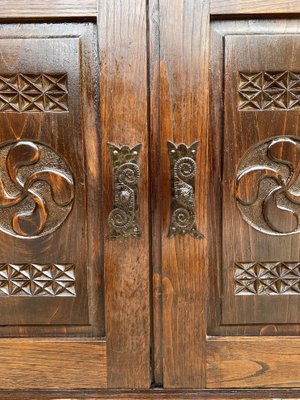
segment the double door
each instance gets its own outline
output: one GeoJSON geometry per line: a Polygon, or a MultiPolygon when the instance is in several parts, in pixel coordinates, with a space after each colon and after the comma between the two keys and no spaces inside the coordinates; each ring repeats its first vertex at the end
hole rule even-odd
{"type": "Polygon", "coordinates": [[[175,1],[159,0],[110,2],[68,2],[45,7],[37,2],[25,10],[4,2],[0,30],[0,387],[4,390],[56,390],[149,389],[146,393],[151,397],[151,387],[162,387],[166,389],[285,388],[299,387],[299,320],[300,269],[299,250],[300,137],[299,130],[300,94],[300,25],[296,15],[300,10],[296,0],[288,3],[290,15],[283,17],[287,4],[261,1],[251,5],[246,1],[199,0],[175,1]]]}

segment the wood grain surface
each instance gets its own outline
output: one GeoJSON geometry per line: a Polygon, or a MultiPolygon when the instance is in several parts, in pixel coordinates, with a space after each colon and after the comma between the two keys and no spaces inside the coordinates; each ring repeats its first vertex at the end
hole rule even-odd
{"type": "MultiPolygon", "coordinates": [[[[232,148],[231,136],[235,129],[227,128],[228,137],[226,151],[222,148],[223,105],[219,105],[223,94],[222,86],[224,81],[222,47],[226,36],[231,40],[233,32],[238,37],[258,41],[252,46],[252,50],[259,48],[259,40],[266,40],[272,34],[272,47],[276,40],[281,41],[288,41],[296,38],[300,23],[296,20],[267,21],[254,23],[250,20],[232,22],[226,21],[213,23],[211,47],[212,51],[211,60],[211,133],[213,140],[210,153],[212,156],[211,163],[214,167],[211,171],[212,178],[215,182],[210,192],[212,209],[210,221],[217,243],[223,243],[222,234],[222,227],[224,223],[223,235],[227,236],[227,252],[224,248],[224,259],[229,256],[230,251],[237,251],[242,242],[240,241],[241,235],[235,235],[238,231],[237,224],[241,217],[240,213],[231,219],[231,228],[226,230],[230,219],[227,211],[227,218],[221,219],[221,213],[216,211],[222,209],[221,182],[223,174],[220,154],[224,151],[224,158],[230,152],[237,151],[242,142],[253,135],[265,134],[271,136],[279,134],[297,134],[297,110],[284,111],[272,110],[259,112],[245,111],[236,113],[232,108],[237,100],[234,89],[227,93],[227,101],[224,105],[233,111],[226,115],[226,124],[230,124],[231,117],[245,119],[241,125],[234,124],[237,134],[249,129],[248,133],[235,140],[240,145],[232,148]],[[229,99],[230,92],[233,97],[229,99]],[[230,245],[235,242],[235,246],[230,245]]],[[[234,291],[234,265],[227,264],[227,280],[223,282],[217,278],[224,270],[221,257],[221,246],[216,246],[211,243],[210,250],[211,267],[210,284],[211,305],[209,313],[209,334],[226,335],[299,335],[299,329],[297,324],[288,324],[292,319],[297,318],[297,296],[279,296],[274,300],[269,296],[241,296],[234,296],[236,301],[249,303],[249,309],[242,312],[241,304],[235,308],[229,298],[234,291]],[[225,323],[224,314],[222,323],[219,306],[221,296],[223,300],[223,306],[227,302],[227,317],[239,312],[244,324],[236,322],[233,326],[225,323]],[[256,312],[257,324],[249,324],[256,312]],[[227,292],[226,296],[221,295],[221,284],[227,292]],[[279,310],[287,306],[289,312],[279,310]],[[276,324],[277,318],[281,318],[281,324],[276,324]],[[229,287],[225,283],[231,282],[229,287]]],[[[241,223],[249,234],[249,238],[245,242],[255,240],[256,245],[252,244],[239,253],[237,258],[265,261],[286,256],[287,260],[297,259],[297,254],[278,254],[279,251],[284,251],[297,245],[297,241],[292,245],[278,245],[284,241],[295,241],[292,235],[281,237],[262,235],[251,227],[243,220],[241,223]],[[250,248],[253,253],[247,253],[250,248]]],[[[268,57],[267,48],[264,44],[264,57],[258,56],[257,60],[262,63],[274,62],[273,66],[263,65],[261,69],[283,69],[290,68],[288,62],[291,58],[284,56],[281,62],[279,57],[273,58],[274,53],[268,57]]],[[[240,60],[247,62],[245,57],[240,57],[235,50],[231,49],[227,54],[227,68],[240,60]],[[235,54],[234,59],[230,55],[235,54]]],[[[287,42],[280,51],[293,51],[287,42]]],[[[248,67],[242,66],[243,70],[251,69],[255,58],[251,57],[251,61],[248,67]]],[[[232,76],[237,77],[235,71],[227,82],[227,89],[233,80],[232,76]]],[[[228,166],[233,165],[231,153],[226,162],[228,166]]],[[[279,50],[279,41],[275,47],[279,50]]],[[[228,200],[223,207],[228,207],[228,200]]],[[[244,53],[245,46],[240,54],[244,53]]],[[[238,260],[233,256],[234,261],[238,260]]]]}
{"type": "Polygon", "coordinates": [[[0,345],[1,361],[0,365],[1,383],[1,390],[8,389],[21,390],[30,389],[60,389],[83,388],[105,388],[107,384],[106,345],[104,342],[70,342],[55,340],[42,341],[36,340],[32,340],[22,341],[18,339],[2,339],[0,345]]]}
{"type": "Polygon", "coordinates": [[[232,399],[239,400],[250,400],[255,399],[257,400],[290,399],[294,400],[299,399],[300,394],[299,389],[244,389],[234,390],[230,389],[192,390],[185,389],[169,390],[157,388],[146,390],[94,390],[81,391],[77,390],[67,390],[63,391],[53,390],[42,393],[38,391],[14,391],[4,390],[0,392],[0,399],[29,400],[39,400],[43,399],[60,400],[71,400],[87,399],[92,400],[96,399],[113,400],[125,399],[132,400],[182,400],[186,399],[193,400],[228,400],[232,399]]]}
{"type": "Polygon", "coordinates": [[[207,128],[208,112],[207,103],[208,87],[208,4],[207,0],[179,1],[162,0],[159,5],[160,13],[160,80],[159,84],[160,102],[159,114],[160,122],[159,136],[160,140],[160,150],[154,162],[160,164],[161,194],[162,279],[163,285],[163,366],[164,388],[199,388],[205,385],[205,338],[206,320],[203,312],[206,308],[206,263],[205,259],[207,238],[206,215],[206,207],[207,179],[203,179],[206,175],[207,128]],[[196,211],[196,221],[199,231],[205,235],[205,239],[196,239],[188,235],[169,238],[168,233],[171,215],[170,208],[170,170],[167,139],[178,145],[182,142],[189,146],[196,140],[200,140],[197,159],[198,166],[195,185],[196,211]]]}
{"type": "Polygon", "coordinates": [[[108,352],[108,387],[148,388],[150,384],[150,333],[149,250],[148,199],[148,137],[147,114],[147,65],[146,42],[146,5],[144,1],[129,0],[118,2],[104,0],[99,2],[99,35],[100,57],[100,86],[103,169],[104,203],[104,218],[105,238],[109,236],[108,216],[113,207],[113,180],[111,159],[107,143],[110,142],[118,146],[127,145],[131,147],[141,144],[139,160],[140,176],[137,192],[138,211],[137,216],[140,222],[141,238],[121,237],[115,240],[105,240],[104,258],[105,262],[106,312],[106,329],[108,352]]]}
{"type": "Polygon", "coordinates": [[[300,356],[300,339],[286,337],[270,338],[261,338],[237,337],[233,338],[225,337],[218,337],[208,341],[207,346],[207,388],[236,388],[241,387],[245,388],[270,387],[290,387],[294,388],[299,387],[300,383],[299,358],[300,356]]]}
{"type": "MultiPolygon", "coordinates": [[[[298,302],[297,296],[275,295],[275,301],[273,296],[236,296],[235,292],[234,279],[234,265],[227,260],[248,259],[270,260],[274,258],[292,260],[297,259],[297,254],[293,254],[293,248],[298,245],[292,234],[278,238],[278,231],[273,235],[262,234],[243,220],[239,211],[236,215],[233,206],[229,212],[230,200],[236,196],[232,185],[242,154],[236,160],[234,155],[244,143],[254,137],[258,142],[261,134],[266,135],[267,139],[277,135],[281,138],[288,134],[297,135],[297,111],[293,109],[277,110],[276,104],[267,110],[239,110],[239,95],[237,91],[239,84],[240,71],[251,73],[259,69],[266,71],[287,71],[296,69],[297,65],[290,65],[294,56],[287,56],[284,52],[294,52],[299,30],[299,20],[274,20],[255,20],[230,22],[226,21],[213,23],[211,49],[211,135],[212,141],[210,149],[212,170],[211,169],[212,182],[211,201],[212,213],[210,219],[211,228],[219,227],[215,232],[216,241],[220,246],[210,245],[211,271],[211,295],[208,333],[216,337],[210,337],[207,343],[207,388],[260,387],[299,387],[298,365],[299,361],[299,329],[297,324],[289,323],[297,320],[298,316],[297,308],[298,302]],[[241,49],[231,47],[236,40],[241,42],[241,49]],[[238,297],[243,298],[244,305],[238,304],[238,297]],[[224,55],[220,52],[222,48],[226,51],[224,55]],[[244,233],[238,229],[239,223],[244,233]],[[221,333],[228,337],[218,337],[221,333]],[[229,335],[240,335],[235,338],[229,335]],[[281,55],[275,54],[276,49],[281,55]],[[218,304],[214,304],[214,297],[218,304]],[[244,246],[242,251],[239,246],[244,246]],[[228,175],[230,168],[232,173],[228,175]]],[[[250,155],[248,142],[242,153],[250,155]]],[[[294,152],[288,154],[293,161],[294,152]]],[[[279,218],[275,211],[272,218],[279,218]]],[[[282,149],[280,154],[287,154],[282,149]]]]}
{"type": "MultiPolygon", "coordinates": [[[[37,192],[41,195],[34,210],[39,210],[40,204],[47,204],[39,211],[39,217],[31,217],[32,206],[26,209],[23,217],[22,201],[19,206],[19,224],[10,226],[10,217],[3,227],[4,216],[8,209],[2,209],[1,230],[1,338],[0,342],[1,388],[28,389],[98,388],[107,386],[106,365],[106,343],[95,342],[95,338],[104,336],[104,296],[101,259],[101,216],[99,212],[100,191],[96,189],[100,183],[99,152],[96,121],[97,94],[95,90],[97,79],[96,33],[92,24],[16,24],[0,25],[2,93],[1,97],[0,130],[2,158],[1,175],[4,183],[5,166],[10,174],[11,182],[20,188],[14,194],[24,191],[22,199],[37,192]],[[56,219],[60,215],[55,204],[68,204],[73,201],[72,209],[60,225],[56,226],[56,219]],[[73,277],[66,272],[59,278],[59,264],[74,264],[73,277]],[[37,177],[50,186],[41,185],[29,191],[28,182],[34,182],[37,177]],[[67,341],[57,337],[86,337],[85,341],[67,341]],[[68,292],[70,277],[75,281],[72,292],[68,292]],[[19,175],[29,167],[28,175],[22,180],[19,175]],[[60,285],[67,290],[61,293],[56,286],[61,278],[60,285]],[[10,148],[4,163],[6,146],[10,148]],[[43,235],[45,229],[51,229],[48,234],[43,235]],[[25,340],[26,335],[37,338],[25,340]],[[53,287],[53,291],[49,290],[49,282],[53,287]],[[52,276],[47,268],[51,265],[52,276]]],[[[2,202],[5,197],[2,191],[2,202]]]]}
{"type": "MultiPolygon", "coordinates": [[[[255,224],[251,226],[245,220],[248,214],[242,214],[239,206],[242,200],[237,202],[236,196],[249,199],[253,196],[256,189],[258,173],[252,172],[253,168],[261,168],[261,176],[265,176],[263,168],[268,160],[261,147],[264,140],[271,146],[273,138],[278,138],[275,146],[280,147],[277,164],[279,169],[281,160],[288,158],[293,165],[297,165],[297,142],[287,142],[282,140],[298,135],[298,113],[293,109],[279,110],[275,104],[264,110],[241,109],[237,112],[238,103],[242,98],[236,94],[240,83],[240,72],[282,71],[287,78],[289,71],[296,71],[300,61],[296,56],[300,51],[297,29],[294,36],[279,35],[237,35],[225,38],[225,67],[224,74],[228,78],[225,83],[223,181],[222,197],[223,201],[222,210],[222,247],[223,298],[222,307],[222,324],[283,323],[299,323],[300,300],[298,295],[292,296],[292,289],[286,293],[284,287],[280,288],[280,280],[277,285],[278,294],[273,296],[263,295],[270,293],[275,286],[270,281],[266,285],[261,280],[261,291],[254,291],[253,295],[247,297],[247,290],[236,293],[244,287],[232,277],[239,271],[235,263],[258,262],[283,262],[282,266],[271,269],[276,274],[276,268],[282,269],[285,262],[298,261],[299,247],[299,239],[297,234],[283,235],[281,234],[295,230],[293,213],[283,213],[270,203],[255,209],[258,214],[260,209],[267,215],[266,221],[260,214],[255,219],[249,214],[249,222],[255,224]],[[237,175],[241,168],[249,172],[239,183],[240,191],[237,193],[237,175]],[[246,48],[250,58],[243,57],[246,48]],[[233,141],[239,145],[233,149],[231,145],[233,141]],[[260,152],[260,159],[256,155],[260,152]],[[246,152],[251,152],[247,157],[246,152]]],[[[258,274],[263,274],[264,263],[258,274]]],[[[249,212],[246,205],[242,212],[249,212]]],[[[278,170],[278,177],[282,174],[283,170],[278,170]]],[[[293,279],[297,280],[296,271],[293,279]]]]}
{"type": "Polygon", "coordinates": [[[293,13],[295,14],[300,12],[300,5],[298,0],[257,0],[254,2],[250,0],[211,0],[210,5],[210,12],[212,15],[245,14],[280,14],[293,13]]]}
{"type": "Polygon", "coordinates": [[[25,18],[42,19],[64,17],[97,17],[97,0],[47,0],[43,1],[39,0],[17,0],[13,1],[7,0],[2,0],[0,10],[0,18],[7,19],[25,18]]]}
{"type": "MultiPolygon", "coordinates": [[[[51,265],[58,271],[56,264],[74,264],[75,296],[68,296],[42,291],[40,297],[35,297],[37,286],[31,287],[33,295],[25,297],[28,283],[27,272],[9,276],[9,296],[2,291],[1,300],[1,333],[6,336],[32,336],[47,335],[86,334],[104,336],[104,308],[103,304],[104,290],[100,290],[102,269],[100,253],[101,245],[99,224],[102,216],[93,209],[100,203],[100,191],[94,191],[100,180],[98,159],[96,155],[99,151],[96,124],[96,107],[97,95],[91,82],[96,82],[96,60],[92,55],[96,48],[96,36],[92,24],[51,24],[7,24],[0,27],[0,39],[2,48],[0,73],[3,81],[18,79],[20,87],[9,86],[9,82],[3,84],[0,137],[2,143],[27,143],[27,148],[37,148],[41,163],[35,160],[28,168],[26,184],[13,193],[22,193],[25,199],[30,195],[25,186],[38,177],[38,172],[43,180],[47,171],[63,177],[58,160],[64,160],[73,178],[73,193],[72,208],[64,220],[59,220],[60,226],[55,222],[60,209],[46,192],[50,189],[61,196],[66,195],[66,187],[61,186],[62,180],[49,179],[49,185],[39,190],[41,202],[46,210],[46,221],[39,231],[18,232],[12,231],[9,214],[4,228],[4,217],[10,208],[2,209],[1,242],[1,262],[16,265],[22,265],[27,269],[26,264],[51,265]],[[43,95],[27,96],[21,86],[36,93],[43,81],[56,90],[62,90],[49,81],[64,74],[66,81],[61,87],[66,91],[61,100],[45,96],[42,102],[43,95]],[[67,109],[62,112],[47,110],[49,98],[57,107],[63,100],[67,109]],[[19,97],[18,104],[8,99],[19,97]],[[43,235],[45,229],[51,229],[48,234],[43,235]],[[17,112],[12,107],[21,107],[17,112]],[[91,171],[85,176],[84,170],[91,171]],[[81,85],[82,75],[85,83],[81,85]],[[42,162],[43,151],[46,155],[42,162]]],[[[18,166],[27,163],[20,158],[27,154],[23,151],[11,158],[18,166]]],[[[19,211],[21,216],[25,206],[20,202],[19,211]]],[[[36,229],[35,219],[31,218],[32,228],[36,229]]],[[[2,159],[2,175],[5,171],[5,163],[2,159]]],[[[42,281],[47,275],[42,273],[38,279],[42,281]]],[[[10,170],[14,172],[14,165],[12,161],[10,170]]],[[[26,215],[29,221],[30,213],[28,208],[26,215]]],[[[17,212],[12,205],[12,212],[17,212]]]]}

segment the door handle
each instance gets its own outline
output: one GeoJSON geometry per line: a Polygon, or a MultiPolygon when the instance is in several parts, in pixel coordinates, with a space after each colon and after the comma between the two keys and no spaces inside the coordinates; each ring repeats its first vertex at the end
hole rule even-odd
{"type": "Polygon", "coordinates": [[[139,144],[131,148],[127,145],[119,147],[111,143],[108,143],[111,155],[113,171],[114,195],[113,208],[108,217],[108,222],[111,228],[109,239],[116,239],[120,237],[133,237],[137,238],[141,236],[140,226],[137,215],[138,205],[138,199],[137,188],[140,177],[140,170],[138,164],[138,158],[142,144],[139,144]]]}
{"type": "Polygon", "coordinates": [[[188,146],[182,143],[176,146],[172,141],[167,141],[170,165],[171,191],[171,217],[168,236],[173,237],[178,235],[182,236],[186,235],[190,235],[195,238],[202,238],[204,237],[198,230],[196,226],[195,195],[195,177],[197,168],[196,161],[196,157],[198,142],[197,141],[188,146]]]}

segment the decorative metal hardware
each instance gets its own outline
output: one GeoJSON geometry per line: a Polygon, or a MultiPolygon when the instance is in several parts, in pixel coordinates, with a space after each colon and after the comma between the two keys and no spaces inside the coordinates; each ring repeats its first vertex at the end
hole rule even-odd
{"type": "Polygon", "coordinates": [[[140,176],[140,170],[137,163],[141,147],[141,143],[131,148],[127,146],[118,147],[114,144],[108,143],[110,150],[112,159],[114,178],[114,208],[110,213],[108,219],[109,225],[111,226],[112,230],[109,236],[110,239],[115,239],[119,237],[133,237],[137,238],[141,236],[140,226],[137,217],[138,204],[137,199],[137,186],[140,176]]]}
{"type": "Polygon", "coordinates": [[[180,234],[182,236],[188,234],[195,238],[201,238],[205,237],[197,230],[196,224],[195,201],[195,185],[196,163],[196,154],[198,143],[198,141],[193,143],[189,146],[182,143],[177,146],[170,141],[167,141],[168,147],[170,163],[171,185],[171,211],[172,215],[169,230],[169,237],[173,237],[180,234]]]}

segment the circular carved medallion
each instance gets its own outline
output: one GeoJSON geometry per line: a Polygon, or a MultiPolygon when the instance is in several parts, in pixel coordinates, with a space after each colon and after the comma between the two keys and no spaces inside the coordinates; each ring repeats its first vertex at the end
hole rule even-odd
{"type": "Polygon", "coordinates": [[[35,238],[47,235],[59,227],[71,211],[74,194],[74,183],[72,175],[66,163],[61,156],[48,146],[35,142],[22,140],[24,141],[5,143],[0,146],[0,230],[15,237],[26,238],[35,238]]]}
{"type": "Polygon", "coordinates": [[[286,235],[300,233],[300,139],[292,136],[280,136],[268,140],[251,147],[242,158],[238,167],[235,190],[237,205],[245,221],[254,228],[261,232],[272,235],[286,235]]]}

